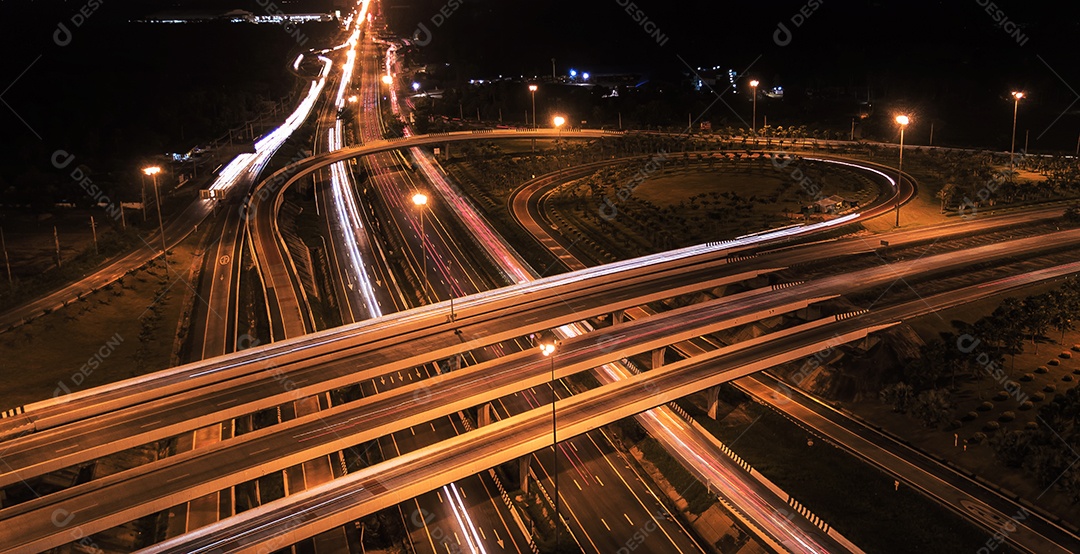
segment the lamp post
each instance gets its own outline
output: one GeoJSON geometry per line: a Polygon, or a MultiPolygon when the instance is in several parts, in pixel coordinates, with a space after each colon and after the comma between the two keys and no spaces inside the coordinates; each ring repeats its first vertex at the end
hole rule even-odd
{"type": "Polygon", "coordinates": [[[895,119],[896,123],[900,126],[900,145],[897,184],[897,196],[895,212],[895,227],[899,227],[899,218],[901,201],[900,194],[900,189],[902,177],[903,146],[904,138],[904,132],[906,127],[910,122],[910,118],[905,115],[898,115],[895,119]]]}
{"type": "Polygon", "coordinates": [[[535,98],[535,94],[538,89],[538,86],[534,84],[528,86],[528,90],[530,91],[532,100],[532,111],[533,127],[536,127],[536,113],[535,98]]]}
{"type": "Polygon", "coordinates": [[[424,193],[415,193],[412,198],[413,203],[419,207],[420,213],[421,240],[423,264],[423,290],[424,304],[428,304],[428,293],[427,264],[426,241],[426,231],[424,225],[424,212],[429,198],[424,193]]]}
{"type": "Polygon", "coordinates": [[[559,147],[559,157],[558,161],[559,165],[559,173],[561,178],[563,164],[561,159],[562,155],[561,132],[561,127],[565,124],[566,120],[563,116],[555,116],[553,119],[553,124],[555,128],[559,131],[558,136],[557,142],[559,147]]]}
{"type": "Polygon", "coordinates": [[[1019,91],[1015,91],[1010,94],[1014,97],[1014,109],[1012,131],[1012,135],[1010,151],[1010,166],[1014,165],[1014,161],[1015,143],[1017,123],[1018,105],[1020,100],[1024,97],[1024,93],[1019,91]]]}
{"type": "Polygon", "coordinates": [[[159,233],[161,237],[163,255],[163,259],[165,266],[167,275],[169,274],[169,270],[167,258],[167,250],[165,236],[163,228],[163,224],[160,200],[158,189],[157,175],[162,170],[158,165],[144,168],[144,174],[152,176],[155,197],[155,201],[157,205],[157,212],[159,223],[159,233]]]}
{"type": "Polygon", "coordinates": [[[553,474],[554,495],[553,499],[554,507],[554,528],[555,550],[558,551],[558,532],[560,524],[559,517],[558,470],[557,457],[557,447],[556,402],[555,358],[554,354],[557,346],[557,341],[553,339],[549,342],[542,343],[540,347],[542,354],[550,359],[550,379],[553,397],[552,400],[552,423],[553,445],[554,462],[553,463],[553,474]]]}
{"type": "Polygon", "coordinates": [[[759,81],[755,79],[750,81],[750,85],[752,90],[753,104],[752,129],[752,134],[756,137],[756,108],[757,88],[759,84],[759,81]]]}

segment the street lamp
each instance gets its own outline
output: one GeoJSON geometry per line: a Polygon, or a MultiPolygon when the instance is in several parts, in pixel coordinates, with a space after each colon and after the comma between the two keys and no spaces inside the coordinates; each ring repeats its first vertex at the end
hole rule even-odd
{"type": "Polygon", "coordinates": [[[428,293],[427,264],[426,241],[426,232],[424,226],[424,212],[429,198],[424,193],[415,193],[412,198],[413,204],[419,207],[420,213],[421,240],[422,246],[423,270],[423,291],[424,303],[428,304],[428,293]]]}
{"type": "Polygon", "coordinates": [[[538,89],[538,86],[534,84],[528,86],[528,90],[530,91],[532,99],[532,107],[533,123],[533,127],[536,127],[536,115],[535,98],[535,94],[538,89]]]}
{"type": "Polygon", "coordinates": [[[393,79],[391,75],[387,74],[382,76],[382,82],[387,85],[391,85],[393,81],[393,79]]]}
{"type": "Polygon", "coordinates": [[[555,358],[554,354],[557,347],[557,341],[553,338],[551,341],[540,344],[540,349],[542,354],[550,359],[550,379],[552,392],[553,396],[552,401],[552,423],[553,445],[554,462],[553,463],[553,473],[554,495],[553,499],[554,507],[554,528],[555,548],[558,552],[558,531],[560,526],[559,515],[559,501],[558,486],[557,441],[556,408],[555,403],[557,399],[556,391],[555,368],[555,358]]]}
{"type": "Polygon", "coordinates": [[[1024,93],[1019,91],[1015,91],[1010,94],[1014,97],[1014,108],[1012,132],[1012,138],[1010,152],[1010,166],[1014,165],[1015,140],[1017,123],[1018,103],[1024,97],[1024,93]]]}
{"type": "Polygon", "coordinates": [[[157,212],[159,223],[159,233],[161,238],[163,253],[163,259],[165,266],[167,275],[169,274],[169,270],[167,258],[167,250],[162,218],[161,205],[158,191],[157,174],[161,172],[161,168],[157,166],[151,166],[143,169],[144,174],[152,176],[155,196],[155,201],[157,205],[157,212]]]}
{"type": "Polygon", "coordinates": [[[561,127],[565,124],[566,120],[563,116],[555,116],[553,119],[553,124],[555,128],[559,130],[557,142],[559,149],[559,156],[558,160],[559,166],[559,173],[561,178],[563,164],[562,163],[562,155],[561,132],[561,127]]]}
{"type": "Polygon", "coordinates": [[[900,194],[900,189],[902,177],[903,146],[904,138],[904,132],[906,127],[910,122],[910,118],[905,115],[898,115],[895,119],[896,123],[900,126],[900,146],[897,185],[897,196],[895,212],[895,227],[899,227],[899,218],[901,201],[900,194]]]}
{"type": "Polygon", "coordinates": [[[755,79],[750,81],[750,85],[752,89],[753,101],[752,131],[752,135],[756,136],[756,108],[757,88],[759,84],[759,81],[755,79]]]}

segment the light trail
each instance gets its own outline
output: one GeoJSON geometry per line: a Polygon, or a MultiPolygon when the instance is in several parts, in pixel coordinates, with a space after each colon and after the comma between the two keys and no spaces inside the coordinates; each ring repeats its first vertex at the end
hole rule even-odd
{"type": "MultiPolygon", "coordinates": [[[[320,56],[317,58],[324,63],[319,78],[311,82],[307,94],[284,123],[263,137],[254,144],[256,153],[242,153],[232,160],[221,172],[209,188],[212,191],[219,191],[223,194],[243,177],[257,178],[271,158],[294,131],[302,125],[309,115],[322,91],[333,63],[327,58],[320,56]]],[[[215,199],[204,199],[203,203],[213,203],[215,199]]]]}
{"type": "MultiPolygon", "coordinates": [[[[708,451],[695,441],[693,447],[680,437],[675,426],[660,417],[666,413],[663,409],[653,409],[638,415],[653,432],[654,437],[669,445],[678,446],[709,481],[726,484],[725,491],[732,502],[750,513],[752,519],[770,535],[789,547],[801,552],[816,554],[828,552],[802,529],[787,518],[779,517],[779,512],[750,488],[742,484],[742,476],[725,466],[711,461],[708,451]]],[[[417,146],[409,150],[417,166],[441,198],[470,230],[504,277],[517,284],[534,281],[538,276],[487,221],[460,190],[450,183],[436,167],[432,156],[417,146]]],[[[799,235],[851,222],[859,217],[858,212],[842,217],[809,225],[804,224],[741,236],[733,240],[686,248],[677,251],[645,257],[652,261],[659,259],[673,259],[720,249],[726,249],[799,235]]],[[[631,377],[631,371],[616,364],[607,364],[599,368],[602,377],[611,382],[631,377]]],[[[553,332],[563,340],[584,334],[589,330],[580,324],[561,326],[553,332]]],[[[386,73],[390,74],[392,50],[387,50],[386,73]]],[[[882,172],[865,167],[886,178],[895,189],[896,183],[882,172]]],[[[398,104],[392,101],[392,110],[398,114],[398,104]]],[[[818,160],[823,162],[853,165],[829,160],[818,160]]],[[[406,126],[406,136],[410,135],[406,126]]]]}

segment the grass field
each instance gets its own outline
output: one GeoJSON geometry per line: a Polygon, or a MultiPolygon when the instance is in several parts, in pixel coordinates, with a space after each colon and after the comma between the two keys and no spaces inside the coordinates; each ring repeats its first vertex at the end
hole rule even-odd
{"type": "Polygon", "coordinates": [[[165,271],[160,262],[126,276],[122,280],[0,336],[0,375],[5,383],[0,398],[0,409],[7,409],[52,397],[55,391],[71,392],[132,377],[168,367],[184,298],[188,291],[187,279],[198,237],[193,234],[182,244],[170,251],[171,279],[165,279],[165,271]]]}

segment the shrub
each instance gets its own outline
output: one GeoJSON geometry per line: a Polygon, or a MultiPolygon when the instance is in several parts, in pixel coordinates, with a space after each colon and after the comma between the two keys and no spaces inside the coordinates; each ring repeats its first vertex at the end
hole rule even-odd
{"type": "Polygon", "coordinates": [[[1066,359],[1071,359],[1072,357],[1072,353],[1068,351],[1064,351],[1059,354],[1059,358],[1066,359]]]}
{"type": "Polygon", "coordinates": [[[1033,394],[1032,393],[1031,397],[1031,401],[1036,402],[1040,402],[1044,400],[1045,398],[1045,394],[1041,392],[1037,392],[1033,394]]]}
{"type": "Polygon", "coordinates": [[[987,401],[982,403],[977,407],[977,410],[982,411],[987,411],[992,410],[994,406],[992,402],[987,401]]]}
{"type": "Polygon", "coordinates": [[[968,411],[962,418],[963,421],[970,421],[974,420],[978,418],[978,413],[975,411],[968,411]]]}
{"type": "Polygon", "coordinates": [[[998,421],[1003,422],[1012,422],[1015,418],[1015,413],[1012,411],[1005,411],[999,416],[998,421]]]}
{"type": "Polygon", "coordinates": [[[1030,421],[1025,424],[1024,429],[1027,430],[1037,430],[1038,428],[1038,424],[1034,421],[1030,421]]]}
{"type": "Polygon", "coordinates": [[[1029,382],[1033,380],[1034,376],[1032,373],[1026,373],[1020,377],[1020,381],[1023,382],[1029,382]]]}
{"type": "Polygon", "coordinates": [[[1074,344],[1071,349],[1072,350],[1078,352],[1080,352],[1080,344],[1074,344]]]}
{"type": "Polygon", "coordinates": [[[1068,374],[1067,374],[1062,377],[1062,381],[1066,382],[1070,382],[1074,380],[1073,376],[1068,374]]]}
{"type": "Polygon", "coordinates": [[[1059,365],[1059,361],[1056,359],[1052,359],[1047,362],[1047,365],[1052,366],[1057,366],[1059,365]]]}
{"type": "MultiPolygon", "coordinates": [[[[986,438],[986,434],[982,432],[977,432],[972,435],[970,442],[977,444],[983,442],[986,438]]],[[[990,422],[993,423],[997,422],[990,422]]]]}
{"type": "Polygon", "coordinates": [[[1043,389],[1044,392],[1048,393],[1052,393],[1056,392],[1056,385],[1054,384],[1047,384],[1043,389]]]}
{"type": "Polygon", "coordinates": [[[999,402],[1007,400],[1009,397],[1008,393],[1004,391],[1000,391],[995,394],[993,400],[999,402]]]}
{"type": "Polygon", "coordinates": [[[1035,369],[1035,373],[1040,374],[1044,374],[1048,372],[1048,368],[1045,366],[1039,366],[1035,369]]]}
{"type": "Polygon", "coordinates": [[[996,431],[1000,429],[1000,424],[996,421],[990,421],[985,424],[983,429],[988,432],[996,431]]]}
{"type": "Polygon", "coordinates": [[[1030,410],[1033,406],[1033,404],[1030,400],[1026,400],[1020,404],[1018,409],[1022,411],[1030,410]]]}

